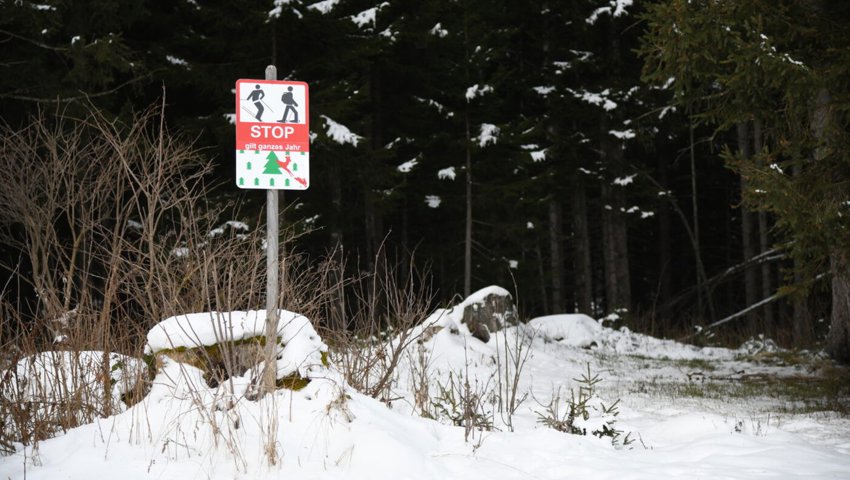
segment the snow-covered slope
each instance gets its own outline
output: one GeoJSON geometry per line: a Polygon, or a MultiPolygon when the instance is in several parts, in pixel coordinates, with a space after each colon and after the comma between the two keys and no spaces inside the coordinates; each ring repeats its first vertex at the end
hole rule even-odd
{"type": "MultiPolygon", "coordinates": [[[[0,479],[237,479],[280,478],[319,479],[509,479],[850,478],[850,421],[837,415],[780,413],[776,399],[756,396],[737,398],[681,396],[658,386],[687,386],[711,376],[733,379],[742,372],[778,375],[802,374],[793,367],[774,367],[741,360],[743,350],[695,347],[604,327],[587,316],[567,315],[545,317],[495,333],[487,344],[471,337],[459,322],[454,309],[429,318],[426,327],[439,322],[443,329],[420,328],[422,341],[412,343],[398,368],[393,398],[383,403],[353,390],[333,363],[300,391],[280,390],[257,401],[247,401],[236,379],[210,389],[198,369],[166,360],[146,398],[128,410],[0,458],[0,479]],[[561,404],[582,385],[576,380],[589,374],[598,378],[588,420],[580,424],[591,429],[605,416],[593,409],[619,401],[615,427],[630,435],[630,445],[612,444],[611,438],[563,433],[540,423],[555,396],[561,404]],[[490,430],[466,429],[452,420],[451,394],[480,393],[477,410],[490,430]],[[513,381],[518,381],[516,409],[506,415],[506,395],[513,381]],[[428,400],[422,399],[422,379],[427,379],[428,400]],[[695,367],[711,364],[710,373],[695,367]]],[[[308,322],[297,331],[315,333],[308,322]]],[[[148,337],[154,351],[158,339],[148,337]]],[[[309,345],[325,345],[314,337],[309,345]]]]}

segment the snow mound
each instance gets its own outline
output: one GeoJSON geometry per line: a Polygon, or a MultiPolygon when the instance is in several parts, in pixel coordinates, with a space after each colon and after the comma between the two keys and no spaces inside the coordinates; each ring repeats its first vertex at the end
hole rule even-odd
{"type": "Polygon", "coordinates": [[[595,320],[585,314],[560,314],[534,318],[527,324],[540,336],[546,340],[558,342],[568,345],[585,348],[598,342],[603,332],[603,327],[595,320]]]}
{"type": "Polygon", "coordinates": [[[116,353],[105,354],[101,351],[45,351],[22,359],[14,367],[0,373],[0,395],[8,405],[15,403],[24,407],[18,412],[4,408],[0,409],[0,438],[15,438],[18,432],[33,429],[37,424],[44,428],[59,431],[62,423],[87,423],[98,417],[103,411],[121,412],[126,410],[134,393],[139,393],[140,382],[147,377],[147,367],[142,360],[116,353]],[[109,396],[105,395],[104,384],[104,366],[109,373],[108,380],[109,396]],[[106,359],[109,363],[104,365],[106,359]]]}
{"type": "MultiPolygon", "coordinates": [[[[27,357],[18,362],[14,370],[3,372],[2,377],[9,376],[9,383],[4,384],[3,395],[10,393],[6,389],[16,390],[25,401],[33,401],[58,398],[80,390],[81,400],[86,403],[90,399],[102,399],[103,395],[101,378],[105,353],[101,351],[46,351],[27,357]]],[[[112,398],[118,399],[131,388],[136,378],[146,372],[146,365],[139,359],[116,353],[108,353],[112,398]]]]}
{"type": "Polygon", "coordinates": [[[597,321],[584,314],[560,314],[533,318],[528,324],[542,340],[572,347],[588,348],[592,347],[600,351],[620,355],[632,355],[658,359],[686,360],[698,358],[731,359],[752,346],[746,345],[737,351],[723,348],[693,346],[671,340],[655,338],[651,336],[633,332],[627,326],[616,329],[604,327],[601,320],[597,321]]]}
{"type": "MultiPolygon", "coordinates": [[[[181,348],[193,348],[213,345],[224,342],[234,342],[263,336],[265,331],[266,311],[209,312],[180,315],[168,318],[153,327],[147,335],[146,354],[154,354],[161,351],[181,348]]],[[[278,379],[296,373],[306,378],[313,367],[323,365],[322,356],[329,349],[317,333],[308,319],[302,315],[282,309],[278,311],[278,323],[277,334],[282,350],[278,353],[278,379]]]]}

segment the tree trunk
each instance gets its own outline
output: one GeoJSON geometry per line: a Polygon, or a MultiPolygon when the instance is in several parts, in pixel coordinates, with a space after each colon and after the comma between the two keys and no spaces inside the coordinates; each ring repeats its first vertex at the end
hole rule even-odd
{"type": "Polygon", "coordinates": [[[546,285],[545,279],[544,260],[539,235],[535,234],[535,251],[537,259],[538,275],[539,279],[541,306],[544,314],[550,314],[546,285]]]}
{"type": "MultiPolygon", "coordinates": [[[[840,246],[831,252],[830,259],[832,306],[830,328],[826,341],[825,350],[833,359],[841,363],[850,364],[850,265],[846,252],[838,249],[844,246],[840,246]]],[[[830,111],[831,95],[828,90],[823,89],[818,92],[815,102],[815,109],[813,113],[812,126],[815,135],[819,142],[818,148],[815,152],[815,161],[821,161],[826,153],[826,145],[829,141],[827,134],[833,120],[830,111]]],[[[845,201],[845,198],[837,201],[845,201]]]]}
{"type": "MultiPolygon", "coordinates": [[[[798,294],[794,294],[792,299],[793,329],[793,345],[797,348],[804,348],[810,345],[812,341],[812,317],[805,296],[798,294]]],[[[801,285],[805,279],[795,264],[794,273],[794,284],[801,285]]],[[[792,176],[799,177],[801,173],[801,166],[798,162],[792,169],[792,176]]]]}
{"type": "MultiPolygon", "coordinates": [[[[754,239],[755,225],[756,216],[748,208],[741,205],[741,227],[744,264],[757,255],[754,239]]],[[[757,270],[752,266],[748,266],[744,272],[745,307],[749,307],[759,301],[758,294],[759,288],[757,270]]],[[[738,146],[740,154],[743,158],[748,160],[752,157],[750,142],[749,127],[747,123],[737,123],[738,141],[738,146]]],[[[756,330],[756,317],[752,314],[747,314],[747,321],[753,331],[756,330]]],[[[747,179],[741,176],[740,183],[741,196],[747,188],[747,179]]]]}
{"type": "MultiPolygon", "coordinates": [[[[671,221],[670,208],[665,201],[657,207],[658,228],[658,269],[659,273],[658,298],[655,304],[666,305],[672,297],[673,277],[672,273],[673,261],[671,235],[671,221]]],[[[659,154],[658,163],[658,180],[662,188],[666,191],[669,187],[668,157],[659,154]]],[[[672,328],[670,315],[665,313],[660,319],[660,332],[652,332],[664,336],[668,335],[672,328]]],[[[653,316],[657,317],[657,308],[654,308],[653,316]]]]}
{"type": "MultiPolygon", "coordinates": [[[[377,257],[383,256],[382,244],[383,240],[383,224],[377,203],[373,185],[370,177],[365,177],[364,182],[364,205],[366,238],[368,261],[380,263],[377,257]]],[[[384,142],[384,136],[382,112],[383,104],[381,78],[381,72],[378,64],[372,63],[369,68],[369,82],[371,106],[370,127],[370,146],[373,153],[372,158],[381,158],[377,153],[383,150],[384,142]]]]}
{"type": "Polygon", "coordinates": [[[333,261],[330,267],[328,287],[334,292],[333,299],[330,304],[329,320],[331,329],[337,332],[345,331],[347,321],[345,313],[344,282],[344,261],[342,217],[343,213],[342,196],[342,186],[340,170],[338,162],[331,160],[329,170],[328,181],[331,191],[331,203],[333,207],[330,225],[330,238],[333,255],[333,261]]]}
{"type": "MultiPolygon", "coordinates": [[[[603,184],[602,188],[603,208],[602,220],[603,226],[603,249],[605,272],[606,300],[606,308],[610,312],[620,309],[630,309],[631,303],[630,278],[627,245],[627,230],[624,216],[621,211],[624,204],[623,195],[619,188],[603,184]]],[[[611,153],[616,154],[619,149],[615,147],[611,153]]]]}
{"type": "Polygon", "coordinates": [[[469,115],[467,113],[465,117],[466,137],[466,159],[465,163],[466,183],[466,205],[465,226],[464,249],[464,296],[468,297],[471,293],[472,257],[472,223],[473,219],[472,190],[472,163],[471,156],[472,142],[470,135],[469,115]]]}
{"type": "Polygon", "coordinates": [[[850,269],[846,253],[835,251],[830,257],[830,262],[832,278],[831,284],[832,290],[832,306],[830,330],[826,340],[826,351],[834,360],[846,364],[850,363],[850,269]]]}
{"type": "MultiPolygon", "coordinates": [[[[763,261],[761,267],[761,296],[763,300],[773,295],[773,285],[771,264],[767,261],[763,261]]],[[[770,247],[770,243],[768,233],[769,227],[769,223],[766,212],[759,212],[758,215],[760,253],[765,253],[770,247]]],[[[763,308],[764,333],[769,336],[773,336],[775,332],[776,326],[774,312],[774,304],[768,301],[763,308]]],[[[754,150],[756,154],[762,151],[763,145],[762,124],[760,120],[756,119],[753,125],[753,140],[754,150]]]]}
{"type": "MultiPolygon", "coordinates": [[[[464,250],[464,296],[468,297],[471,293],[472,257],[472,220],[473,222],[472,187],[473,182],[472,173],[472,145],[470,121],[470,107],[468,101],[464,109],[465,141],[466,155],[465,162],[466,184],[466,206],[465,227],[464,250]]],[[[468,86],[470,83],[470,44],[468,26],[468,12],[464,9],[464,37],[465,59],[464,70],[468,86]]]]}
{"type": "Polygon", "coordinates": [[[564,275],[562,245],[561,240],[563,236],[562,225],[562,210],[560,202],[553,198],[549,202],[549,226],[550,256],[552,295],[552,304],[551,309],[553,313],[565,313],[564,284],[564,275]]]}
{"type": "Polygon", "coordinates": [[[573,182],[571,207],[574,244],[574,272],[576,288],[576,300],[578,312],[590,315],[594,314],[592,302],[593,295],[591,261],[591,250],[588,223],[586,192],[583,184],[577,177],[573,182]]]}
{"type": "MultiPolygon", "coordinates": [[[[704,315],[704,280],[705,276],[702,270],[701,256],[701,246],[699,217],[698,204],[698,195],[696,175],[695,142],[694,138],[695,132],[695,127],[693,119],[689,116],[689,151],[691,179],[692,222],[694,249],[697,253],[696,262],[697,307],[697,315],[700,317],[704,315]]],[[[690,108],[687,109],[690,115],[690,108]]]]}

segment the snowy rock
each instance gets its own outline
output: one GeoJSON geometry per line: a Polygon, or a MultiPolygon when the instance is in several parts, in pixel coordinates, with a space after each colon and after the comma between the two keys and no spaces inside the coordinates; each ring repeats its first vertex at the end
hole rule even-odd
{"type": "Polygon", "coordinates": [[[509,324],[517,324],[517,312],[509,292],[501,287],[491,286],[475,292],[463,302],[461,322],[467,325],[473,337],[477,338],[486,344],[489,340],[490,333],[498,330],[509,324]]]}
{"type": "MultiPolygon", "coordinates": [[[[266,311],[234,311],[229,312],[208,312],[174,316],[162,321],[148,332],[145,353],[156,357],[158,367],[165,363],[163,357],[198,368],[204,372],[204,379],[212,387],[228,378],[246,376],[257,382],[264,358],[266,311]]],[[[280,383],[303,386],[313,374],[324,369],[327,348],[307,318],[294,312],[279,309],[277,336],[277,377],[280,383]]]]}
{"type": "Polygon", "coordinates": [[[545,340],[583,348],[587,348],[593,345],[598,344],[603,333],[603,327],[595,320],[585,314],[559,314],[534,318],[527,324],[538,333],[536,334],[545,340]]]}

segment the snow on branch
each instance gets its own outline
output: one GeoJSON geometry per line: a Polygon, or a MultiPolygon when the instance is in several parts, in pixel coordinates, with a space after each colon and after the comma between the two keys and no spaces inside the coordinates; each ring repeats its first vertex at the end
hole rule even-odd
{"type": "Polygon", "coordinates": [[[627,13],[625,8],[632,6],[634,0],[610,0],[606,6],[600,7],[593,11],[591,15],[585,20],[589,24],[595,24],[601,14],[608,14],[614,17],[618,17],[627,13]]]}
{"type": "Polygon", "coordinates": [[[362,138],[362,137],[350,131],[350,129],[339,123],[324,115],[321,116],[325,123],[326,131],[327,136],[339,144],[351,144],[356,147],[358,143],[362,138]]]}
{"type": "Polygon", "coordinates": [[[474,138],[479,142],[479,146],[483,148],[489,144],[497,144],[497,138],[500,133],[500,129],[495,125],[487,123],[483,123],[480,127],[480,135],[474,138]]]}
{"type": "Polygon", "coordinates": [[[333,9],[339,2],[339,0],[324,0],[319,2],[312,4],[307,7],[309,9],[315,10],[322,14],[326,14],[330,13],[333,9]]]}
{"type": "Polygon", "coordinates": [[[468,102],[479,96],[483,96],[484,94],[493,92],[492,86],[486,85],[479,86],[477,83],[466,90],[465,96],[468,102]]]}
{"type": "Polygon", "coordinates": [[[363,11],[350,17],[353,22],[359,27],[362,28],[368,26],[374,28],[376,20],[376,16],[378,11],[383,8],[389,6],[389,2],[384,2],[379,5],[363,11]]]}

